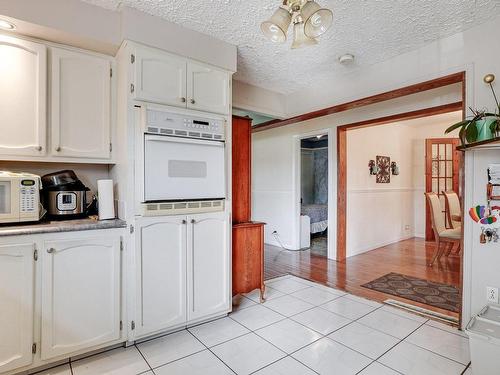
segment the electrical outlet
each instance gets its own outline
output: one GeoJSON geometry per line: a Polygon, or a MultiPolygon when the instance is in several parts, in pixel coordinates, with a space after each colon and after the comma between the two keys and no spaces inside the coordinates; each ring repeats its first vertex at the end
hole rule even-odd
{"type": "Polygon", "coordinates": [[[498,288],[492,287],[487,287],[487,301],[489,302],[498,304],[499,303],[498,288]]]}
{"type": "Polygon", "coordinates": [[[405,225],[405,230],[410,230],[410,225],[405,225]]]}

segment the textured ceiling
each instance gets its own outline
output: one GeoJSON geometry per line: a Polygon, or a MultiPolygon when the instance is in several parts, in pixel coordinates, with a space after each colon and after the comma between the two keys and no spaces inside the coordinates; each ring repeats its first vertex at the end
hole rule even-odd
{"type": "Polygon", "coordinates": [[[289,94],[324,78],[334,79],[336,75],[359,67],[373,64],[414,49],[439,38],[457,33],[494,17],[500,13],[500,0],[317,0],[320,4],[334,11],[334,26],[321,38],[318,45],[290,51],[290,41],[281,45],[273,44],[264,38],[259,28],[261,22],[269,17],[282,1],[278,0],[82,0],[109,9],[116,9],[120,3],[234,44],[238,46],[238,70],[235,79],[275,91],[289,94]],[[356,56],[355,64],[345,67],[337,62],[338,57],[346,52],[356,56]]]}

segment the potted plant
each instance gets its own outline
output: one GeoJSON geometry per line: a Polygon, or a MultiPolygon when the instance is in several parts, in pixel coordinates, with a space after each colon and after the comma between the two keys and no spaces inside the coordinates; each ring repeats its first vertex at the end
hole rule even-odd
{"type": "Polygon", "coordinates": [[[492,84],[495,78],[494,74],[489,74],[484,77],[484,82],[490,85],[497,106],[496,113],[491,113],[484,110],[477,110],[469,108],[473,115],[468,117],[464,120],[450,126],[444,133],[447,134],[459,128],[459,137],[463,145],[494,138],[500,136],[500,105],[498,101],[494,90],[492,84]]]}

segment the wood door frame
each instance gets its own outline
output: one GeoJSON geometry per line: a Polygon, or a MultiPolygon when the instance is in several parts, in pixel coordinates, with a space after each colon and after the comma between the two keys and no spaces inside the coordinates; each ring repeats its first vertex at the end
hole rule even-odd
{"type": "Polygon", "coordinates": [[[466,74],[465,70],[444,76],[396,89],[344,103],[325,108],[311,112],[299,115],[286,119],[279,119],[273,120],[257,125],[252,128],[252,132],[258,132],[271,129],[289,125],[300,122],[341,112],[402,97],[458,83],[462,83],[462,98],[464,113],[465,111],[465,86],[466,74]]]}
{"type": "MultiPolygon", "coordinates": [[[[460,151],[457,151],[456,147],[460,145],[459,138],[427,138],[425,141],[425,149],[426,147],[425,156],[425,192],[429,192],[432,191],[432,148],[433,141],[436,143],[447,143],[452,145],[452,167],[453,169],[452,182],[453,189],[458,195],[460,190],[459,188],[460,184],[459,179],[459,170],[461,163],[460,151]],[[429,173],[431,174],[430,179],[429,177],[429,173]]],[[[434,240],[434,232],[433,232],[430,220],[430,207],[426,201],[425,234],[425,240],[430,241],[434,240]]],[[[446,201],[446,209],[448,209],[446,201]]]]}
{"type": "Polygon", "coordinates": [[[337,261],[345,261],[346,257],[346,244],[347,240],[346,236],[347,228],[347,131],[366,127],[377,126],[393,123],[398,121],[402,121],[437,115],[462,110],[464,110],[463,101],[443,105],[409,112],[392,115],[380,118],[363,121],[344,125],[337,127],[337,257],[337,261]]]}

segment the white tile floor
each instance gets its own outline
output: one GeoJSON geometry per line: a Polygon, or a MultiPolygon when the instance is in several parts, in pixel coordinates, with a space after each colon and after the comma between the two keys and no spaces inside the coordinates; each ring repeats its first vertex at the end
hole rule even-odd
{"type": "Polygon", "coordinates": [[[229,317],[223,318],[127,348],[115,349],[40,373],[44,375],[222,375],[228,374],[289,375],[330,374],[347,375],[422,375],[460,375],[470,361],[467,338],[463,333],[443,324],[427,320],[422,317],[291,276],[285,276],[268,282],[269,299],[263,304],[259,303],[258,293],[254,292],[242,298],[240,305],[229,317]]]}

